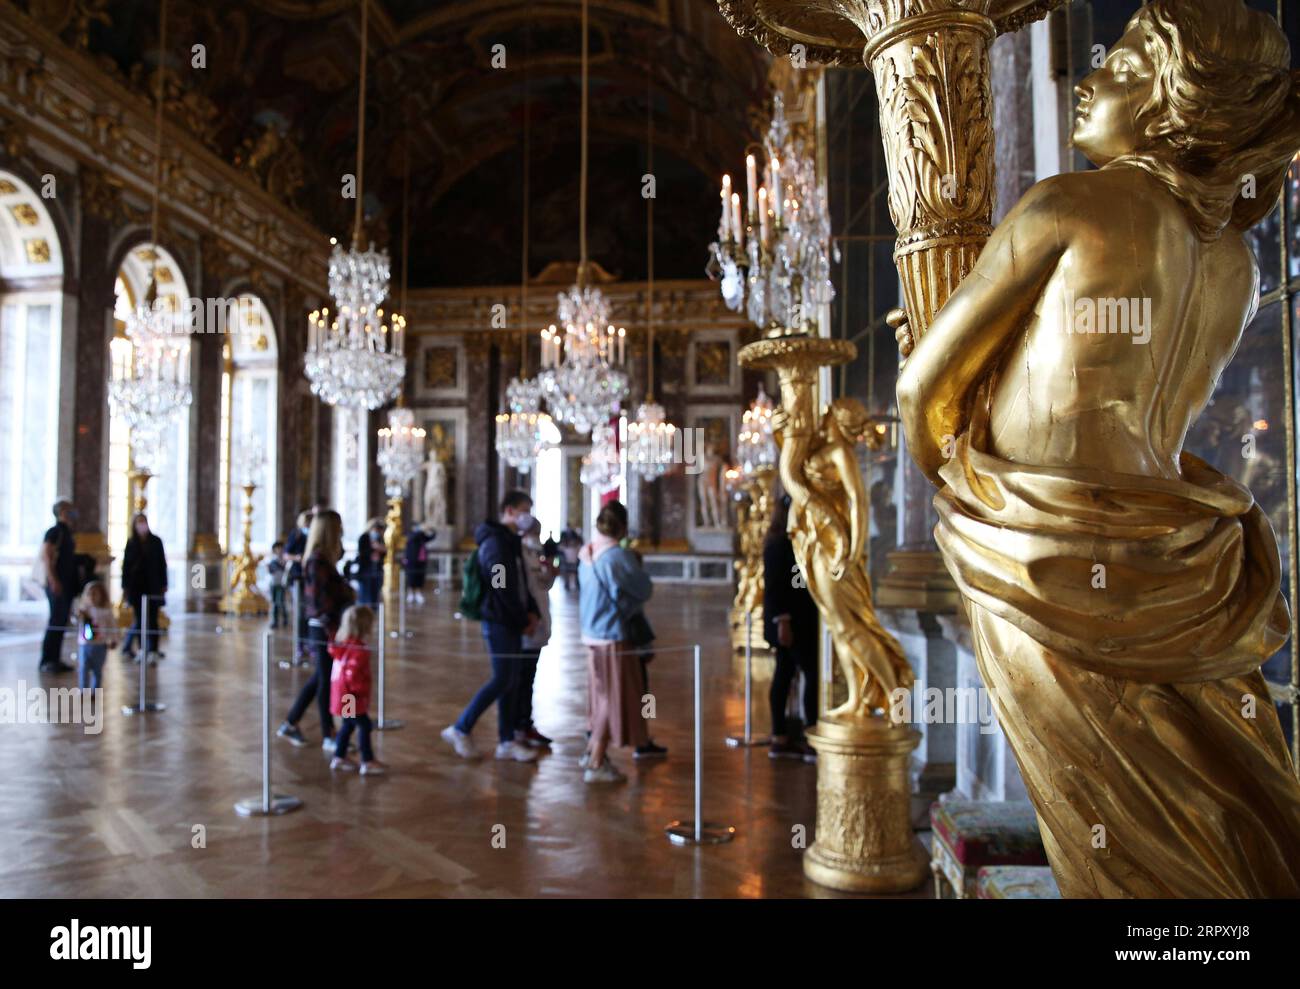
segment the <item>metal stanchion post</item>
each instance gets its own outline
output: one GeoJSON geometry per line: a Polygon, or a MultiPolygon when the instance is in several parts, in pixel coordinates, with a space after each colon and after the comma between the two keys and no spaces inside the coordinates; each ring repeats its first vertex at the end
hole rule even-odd
{"type": "Polygon", "coordinates": [[[410,638],[414,634],[407,631],[407,612],[408,576],[404,562],[399,571],[399,578],[398,582],[399,598],[398,606],[399,610],[398,630],[390,635],[395,638],[410,638]]]}
{"type": "Polygon", "coordinates": [[[744,732],[743,736],[728,736],[726,740],[727,745],[734,748],[768,745],[771,739],[754,739],[752,733],[752,613],[745,613],[745,665],[744,688],[745,701],[744,732]]]}
{"type": "Polygon", "coordinates": [[[149,624],[150,596],[146,594],[141,597],[141,643],[139,657],[139,683],[137,705],[122,706],[123,716],[130,716],[141,713],[151,713],[165,710],[165,704],[147,701],[147,675],[150,653],[149,624]]]}
{"type": "Polygon", "coordinates": [[[397,730],[404,727],[404,722],[396,719],[385,719],[385,693],[386,639],[387,641],[385,606],[382,600],[376,605],[378,628],[378,706],[377,719],[374,726],[376,730],[385,731],[397,730]]]}
{"type": "Polygon", "coordinates": [[[272,741],[271,718],[271,659],[273,632],[268,630],[264,633],[262,655],[262,787],[260,795],[238,801],[234,806],[237,814],[244,817],[281,815],[302,807],[302,801],[294,796],[272,793],[271,745],[272,741]]]}
{"type": "Polygon", "coordinates": [[[694,731],[695,735],[694,752],[694,821],[673,821],[664,828],[669,841],[678,846],[728,843],[735,835],[735,827],[704,823],[702,809],[702,773],[703,765],[702,742],[702,696],[701,647],[697,644],[694,648],[694,731]]]}

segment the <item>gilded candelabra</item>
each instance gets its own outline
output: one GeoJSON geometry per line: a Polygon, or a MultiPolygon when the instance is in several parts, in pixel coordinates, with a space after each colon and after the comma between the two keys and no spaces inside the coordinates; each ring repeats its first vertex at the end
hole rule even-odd
{"type": "Polygon", "coordinates": [[[855,447],[869,430],[870,421],[860,402],[840,398],[817,414],[816,383],[819,367],[847,363],[857,354],[850,341],[791,334],[746,345],[738,355],[742,366],[776,370],[781,383],[781,406],[773,422],[780,444],[779,471],[790,499],[790,533],[797,563],[829,633],[848,693],[844,703],[823,713],[808,738],[819,754],[816,840],[804,856],[805,874],[822,885],[864,892],[901,892],[918,886],[927,873],[929,859],[911,831],[908,762],[921,737],[911,726],[891,724],[882,714],[892,690],[912,688],[913,674],[899,644],[875,619],[864,551],[869,532],[867,495],[856,460],[855,447]]]}
{"type": "Polygon", "coordinates": [[[257,568],[263,556],[252,552],[253,496],[258,486],[250,481],[242,485],[245,498],[243,526],[243,546],[240,555],[230,558],[230,578],[227,593],[221,603],[221,611],[238,615],[261,615],[269,612],[269,603],[258,587],[257,580],[257,568]]]}

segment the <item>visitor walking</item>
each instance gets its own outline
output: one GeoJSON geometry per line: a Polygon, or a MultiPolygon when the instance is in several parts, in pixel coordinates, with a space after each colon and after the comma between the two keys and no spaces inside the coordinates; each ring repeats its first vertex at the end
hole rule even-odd
{"type": "Polygon", "coordinates": [[[803,673],[803,707],[805,728],[814,726],[818,713],[818,642],[819,613],[797,565],[792,542],[787,532],[791,498],[779,489],[773,495],[773,513],[763,549],[764,576],[764,632],[766,640],[775,650],[775,666],[769,693],[772,733],[768,757],[801,759],[814,763],[817,754],[804,740],[791,738],[787,715],[791,686],[798,671],[803,673]]]}
{"type": "Polygon", "coordinates": [[[511,491],[503,499],[498,520],[488,520],[479,525],[475,533],[477,574],[482,588],[481,615],[482,633],[490,654],[492,678],[480,688],[455,724],[444,729],[441,735],[463,759],[477,756],[471,736],[476,721],[495,702],[498,706],[498,741],[496,759],[530,762],[537,759],[537,751],[515,741],[515,698],[522,665],[522,637],[536,632],[540,611],[528,588],[520,534],[532,526],[532,500],[525,492],[511,491]]]}
{"type": "Polygon", "coordinates": [[[346,757],[352,731],[357,730],[361,758],[360,771],[362,775],[383,773],[386,767],[374,757],[370,740],[372,725],[368,712],[371,689],[370,643],[375,629],[375,614],[368,606],[354,605],[346,610],[341,617],[338,631],[328,649],[333,661],[330,683],[330,712],[342,719],[329,769],[333,771],[354,771],[359,767],[346,757]]]}
{"type": "Polygon", "coordinates": [[[44,534],[41,555],[44,573],[45,592],[49,608],[48,624],[44,635],[39,670],[44,673],[70,673],[74,668],[61,660],[61,654],[64,632],[69,619],[71,604],[76,594],[77,570],[75,556],[75,542],[71,528],[76,519],[76,512],[72,502],[61,499],[54,503],[52,511],[56,521],[44,534]]]}
{"type": "MultiPolygon", "coordinates": [[[[285,554],[289,562],[288,587],[298,586],[301,595],[302,564],[312,518],[312,511],[304,511],[298,515],[294,530],[286,537],[285,554]]],[[[298,659],[305,659],[308,651],[306,614],[304,609],[298,608],[295,618],[296,654],[298,659]]]]}
{"type": "Polygon", "coordinates": [[[123,644],[122,654],[126,659],[134,658],[134,645],[141,642],[144,609],[148,609],[148,640],[142,643],[144,662],[166,657],[158,649],[159,635],[158,618],[168,586],[168,575],[163,540],[150,530],[147,518],[143,513],[137,513],[132,520],[132,530],[123,553],[121,584],[124,598],[133,610],[133,622],[123,644]]]}
{"type": "Polygon", "coordinates": [[[276,541],[272,546],[267,568],[270,585],[271,606],[271,628],[273,629],[288,625],[286,603],[286,588],[289,568],[283,541],[276,541]]]}
{"type": "Polygon", "coordinates": [[[516,727],[513,740],[521,744],[536,748],[549,746],[552,740],[538,731],[533,722],[533,693],[540,652],[548,644],[551,632],[549,593],[555,578],[555,571],[550,561],[544,557],[544,547],[540,541],[541,523],[534,517],[531,524],[521,537],[526,578],[529,593],[538,610],[538,619],[534,631],[523,636],[521,642],[522,658],[516,694],[515,709],[516,727]]]}
{"type": "Polygon", "coordinates": [[[303,568],[303,609],[307,616],[309,648],[315,661],[315,671],[295,700],[277,734],[296,746],[304,746],[308,743],[297,725],[312,700],[316,700],[321,723],[323,750],[332,752],[334,748],[334,729],[330,706],[330,684],[333,663],[327,647],[337,634],[343,612],[353,601],[356,595],[338,572],[337,565],[343,554],[341,518],[337,512],[325,509],[314,514],[306,547],[303,568]]]}
{"type": "Polygon", "coordinates": [[[629,637],[629,622],[644,617],[642,608],[652,595],[652,582],[637,553],[620,545],[628,530],[627,508],[615,500],[604,505],[596,520],[596,535],[579,553],[579,600],[582,641],[587,645],[591,721],[587,751],[580,761],[586,783],[621,782],[626,778],[607,757],[609,745],[643,747],[651,744],[642,711],[644,682],[641,664],[629,637]]]}

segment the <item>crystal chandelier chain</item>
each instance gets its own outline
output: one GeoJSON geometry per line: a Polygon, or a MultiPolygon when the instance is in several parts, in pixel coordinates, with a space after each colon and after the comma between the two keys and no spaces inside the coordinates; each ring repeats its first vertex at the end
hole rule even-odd
{"type": "MultiPolygon", "coordinates": [[[[627,468],[652,481],[668,472],[675,459],[676,427],[666,419],[665,409],[654,400],[654,198],[647,196],[647,286],[646,299],[647,341],[647,380],[646,401],[638,407],[635,418],[627,427],[627,468]]],[[[647,174],[653,174],[653,96],[651,78],[648,74],[647,87],[647,174]]]]}
{"type": "Polygon", "coordinates": [[[165,97],[167,0],[162,0],[159,9],[159,57],[155,98],[154,136],[155,154],[151,217],[151,259],[150,284],[145,297],[126,318],[124,331],[116,332],[111,342],[109,396],[114,410],[128,426],[134,467],[145,470],[157,465],[164,429],[192,400],[189,369],[189,345],[171,301],[160,302],[157,297],[157,277],[161,179],[163,106],[165,97]]]}
{"type": "Polygon", "coordinates": [[[336,240],[330,258],[328,287],[336,308],[332,317],[328,307],[311,313],[303,368],[313,391],[325,404],[373,410],[393,400],[399,394],[405,375],[404,337],[405,317],[394,313],[385,324],[381,306],[389,292],[391,273],[387,250],[362,249],[364,181],[366,74],[368,47],[368,0],[361,0],[361,38],[358,113],[358,134],[354,220],[350,250],[345,250],[336,240]]]}

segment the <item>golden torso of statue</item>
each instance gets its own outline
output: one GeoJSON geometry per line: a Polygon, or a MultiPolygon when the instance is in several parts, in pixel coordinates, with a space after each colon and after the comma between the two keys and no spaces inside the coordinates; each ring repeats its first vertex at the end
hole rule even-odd
{"type": "Polygon", "coordinates": [[[988,451],[1012,462],[1045,466],[1093,467],[1122,473],[1178,478],[1178,460],[1187,431],[1204,408],[1258,301],[1258,277],[1253,257],[1239,234],[1231,231],[1210,244],[1199,240],[1180,205],[1161,183],[1139,169],[1121,166],[1051,179],[1042,200],[1068,208],[1070,226],[1057,228],[1062,240],[1059,259],[1043,285],[1040,299],[998,370],[990,390],[988,451]],[[1125,236],[1117,238],[1113,228],[1122,216],[1125,236]]]}

